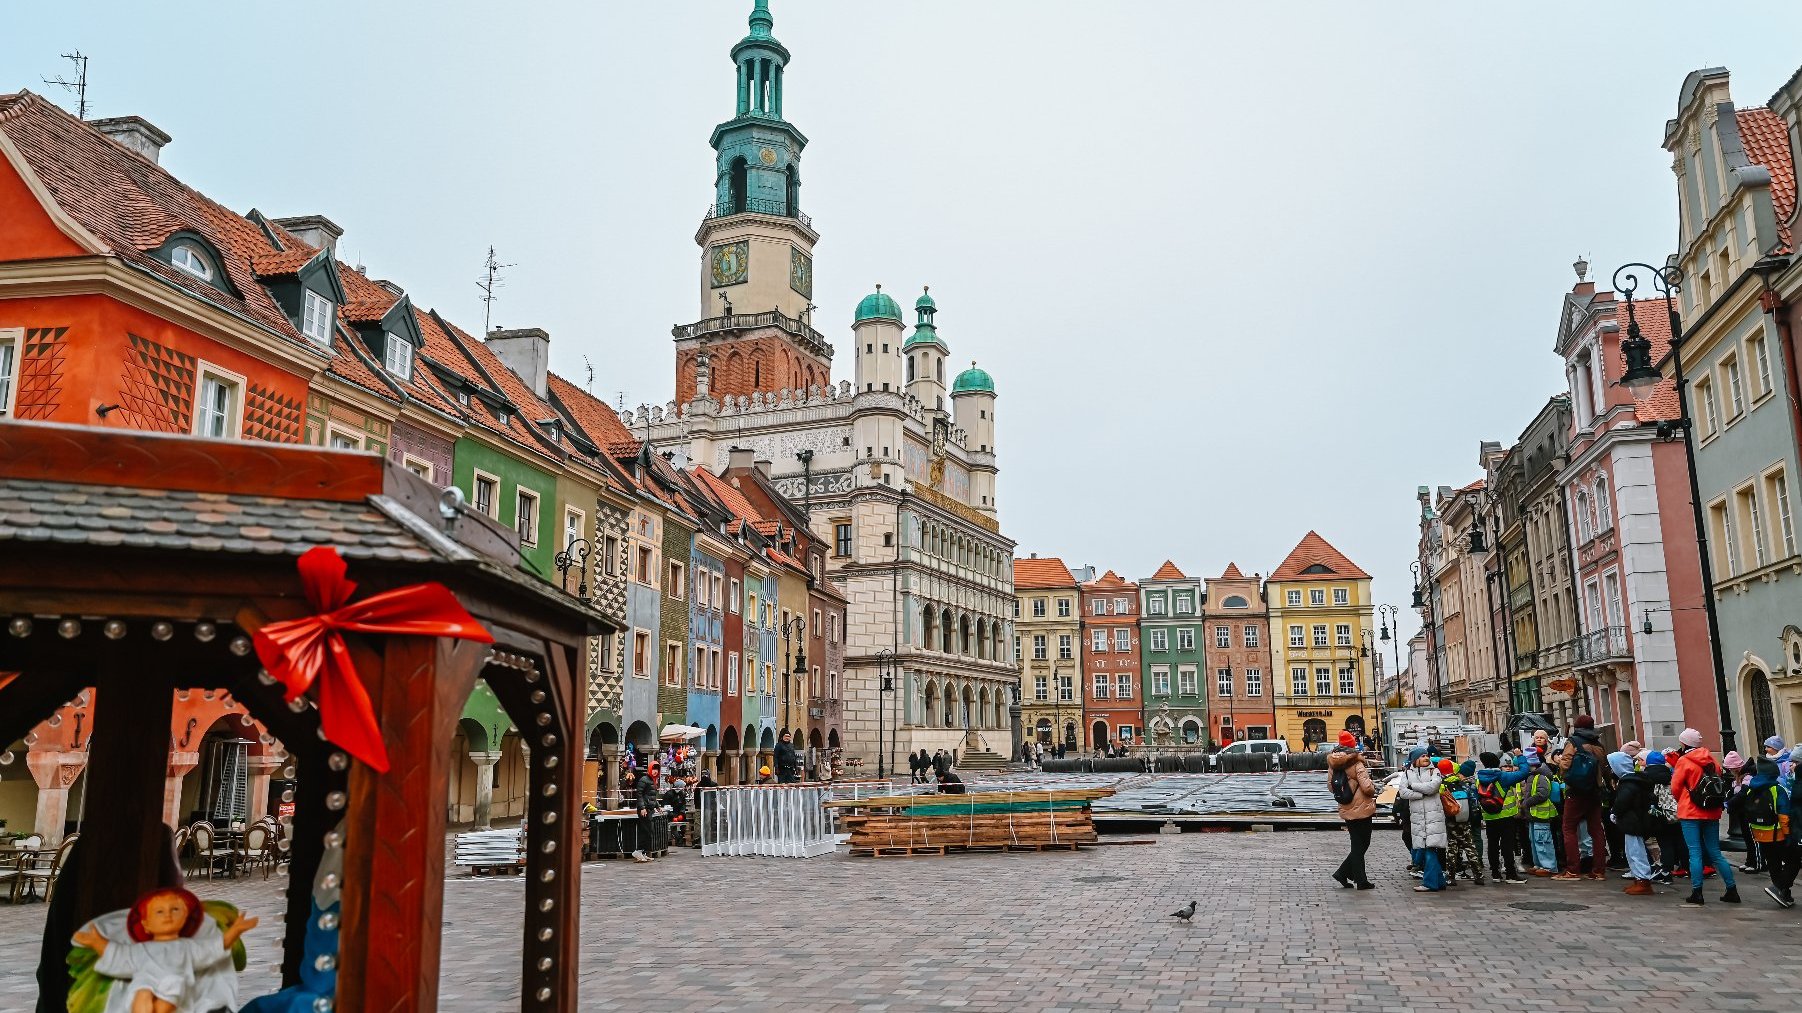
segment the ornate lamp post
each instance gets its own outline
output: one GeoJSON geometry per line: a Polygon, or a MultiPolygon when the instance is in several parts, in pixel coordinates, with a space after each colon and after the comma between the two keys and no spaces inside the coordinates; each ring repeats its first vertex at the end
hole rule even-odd
{"type": "Polygon", "coordinates": [[[1621,345],[1625,366],[1620,383],[1636,390],[1649,389],[1664,377],[1651,358],[1651,343],[1640,331],[1635,312],[1635,295],[1642,271],[1650,275],[1653,285],[1665,301],[1670,331],[1670,355],[1680,418],[1657,423],[1657,436],[1666,441],[1682,433],[1700,566],[1702,590],[1721,725],[1722,752],[1735,750],[1736,744],[1717,618],[1711,557],[1696,466],[1691,415],[1687,397],[1688,380],[1684,375],[1680,352],[1682,338],[1681,321],[1675,301],[1684,277],[1673,263],[1661,269],[1635,262],[1619,267],[1612,278],[1613,287],[1624,295],[1628,314],[1627,335],[1621,345]]]}
{"type": "Polygon", "coordinates": [[[893,688],[891,667],[894,656],[892,651],[886,648],[876,652],[878,667],[878,707],[879,717],[878,740],[878,779],[887,780],[886,754],[884,749],[885,727],[885,701],[888,694],[893,688]]]}
{"type": "Polygon", "coordinates": [[[587,577],[588,573],[587,560],[590,553],[590,544],[584,536],[571,539],[564,549],[555,556],[553,562],[560,575],[563,590],[568,591],[568,573],[573,568],[578,571],[578,598],[586,602],[589,598],[587,577]]]}
{"type": "MultiPolygon", "coordinates": [[[[1400,676],[1402,669],[1399,659],[1400,638],[1399,633],[1399,609],[1395,606],[1386,604],[1379,607],[1378,612],[1380,623],[1379,641],[1391,642],[1395,666],[1393,670],[1397,683],[1398,694],[1400,690],[1400,676]]],[[[1387,705],[1386,697],[1378,702],[1379,732],[1385,728],[1386,722],[1379,717],[1385,713],[1387,705]]],[[[1387,755],[1386,749],[1380,749],[1383,755],[1387,755]]]]}
{"type": "Polygon", "coordinates": [[[782,707],[783,728],[792,731],[790,708],[793,678],[805,676],[806,664],[804,637],[806,626],[804,618],[798,614],[781,624],[785,656],[788,662],[788,671],[784,679],[782,707]],[[791,640],[801,642],[801,647],[790,649],[791,640]]]}

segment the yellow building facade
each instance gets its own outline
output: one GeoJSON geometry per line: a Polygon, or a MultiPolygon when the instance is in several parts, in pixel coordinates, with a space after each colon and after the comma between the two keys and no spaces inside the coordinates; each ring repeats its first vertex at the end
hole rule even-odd
{"type": "Polygon", "coordinates": [[[1081,628],[1079,582],[1061,559],[1035,557],[1014,560],[1015,618],[1015,657],[1020,673],[1023,739],[1050,747],[1061,741],[1069,748],[1078,748],[1082,741],[1083,701],[1081,694],[1080,645],[1081,628]]]}
{"type": "Polygon", "coordinates": [[[1266,581],[1274,690],[1276,734],[1287,741],[1292,751],[1311,749],[1321,742],[1335,741],[1340,730],[1375,734],[1377,706],[1373,675],[1375,642],[1370,576],[1320,536],[1311,530],[1266,581]]]}

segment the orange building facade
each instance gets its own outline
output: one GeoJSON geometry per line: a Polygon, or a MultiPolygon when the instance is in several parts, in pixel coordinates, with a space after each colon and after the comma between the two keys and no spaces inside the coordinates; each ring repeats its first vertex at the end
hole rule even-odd
{"type": "Polygon", "coordinates": [[[1203,640],[1212,741],[1224,745],[1240,739],[1270,739],[1275,726],[1267,609],[1258,575],[1247,577],[1233,564],[1229,564],[1221,576],[1205,580],[1203,640]]]}
{"type": "Polygon", "coordinates": [[[1140,689],[1139,587],[1110,570],[1098,579],[1080,585],[1082,623],[1082,677],[1084,708],[1085,747],[1090,749],[1140,743],[1144,735],[1144,714],[1140,689]]]}

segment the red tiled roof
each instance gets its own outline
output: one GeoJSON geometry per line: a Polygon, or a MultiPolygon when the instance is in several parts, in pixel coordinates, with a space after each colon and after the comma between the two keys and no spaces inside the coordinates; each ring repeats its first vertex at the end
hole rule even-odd
{"type": "Polygon", "coordinates": [[[1042,558],[1015,558],[1014,563],[1014,587],[1019,588],[1042,588],[1075,587],[1075,578],[1061,559],[1054,557],[1042,558]]]}
{"type": "Polygon", "coordinates": [[[265,278],[283,277],[293,275],[317,256],[318,252],[315,248],[297,242],[294,246],[279,252],[256,253],[251,256],[252,269],[257,276],[265,278]]]}
{"type": "MultiPolygon", "coordinates": [[[[1637,323],[1641,336],[1651,342],[1651,361],[1656,365],[1662,363],[1669,352],[1671,335],[1669,315],[1660,299],[1638,299],[1634,305],[1633,318],[1637,323]]],[[[1625,367],[1624,354],[1617,349],[1610,357],[1608,367],[1614,374],[1609,378],[1610,382],[1618,381],[1625,367]]],[[[1623,340],[1628,336],[1629,322],[1625,299],[1618,304],[1616,315],[1623,340]]]]}
{"type": "Polygon", "coordinates": [[[1084,589],[1101,590],[1125,590],[1136,589],[1137,585],[1126,581],[1110,568],[1100,578],[1083,585],[1084,589]]]}
{"type": "Polygon", "coordinates": [[[1486,479],[1480,478],[1465,486],[1459,489],[1458,493],[1474,492],[1484,488],[1486,479]]]}
{"type": "Polygon", "coordinates": [[[1363,571],[1317,533],[1310,530],[1279,566],[1270,575],[1268,579],[1274,581],[1304,579],[1315,574],[1303,574],[1305,570],[1318,565],[1325,568],[1331,576],[1354,579],[1370,579],[1369,575],[1363,571]]]}
{"type": "Polygon", "coordinates": [[[777,536],[781,528],[780,522],[775,520],[759,520],[753,524],[753,528],[761,534],[771,537],[777,536]]]}
{"type": "Polygon", "coordinates": [[[1220,579],[1244,579],[1243,573],[1237,568],[1236,563],[1229,562],[1228,566],[1220,579]]]}
{"type": "Polygon", "coordinates": [[[695,467],[692,472],[710,492],[717,497],[738,520],[754,525],[763,519],[751,503],[739,490],[717,476],[704,467],[695,467]]]}
{"type": "Polygon", "coordinates": [[[1150,579],[1155,580],[1182,580],[1187,579],[1185,574],[1170,560],[1166,560],[1150,579]]]}
{"type": "Polygon", "coordinates": [[[1653,423],[1678,419],[1681,413],[1676,391],[1674,378],[1666,377],[1648,391],[1636,397],[1634,409],[1636,420],[1642,423],[1653,423]]]}
{"type": "Polygon", "coordinates": [[[1797,187],[1795,167],[1792,161],[1787,125],[1783,118],[1767,107],[1737,110],[1736,116],[1743,146],[1749,160],[1765,167],[1771,175],[1771,194],[1783,248],[1780,252],[1789,252],[1792,244],[1788,223],[1796,209],[1797,187]]]}
{"type": "Polygon", "coordinates": [[[804,574],[808,571],[801,562],[775,548],[771,547],[765,549],[765,555],[774,562],[787,566],[804,574]]]}
{"type": "MultiPolygon", "coordinates": [[[[344,320],[354,323],[370,323],[379,322],[392,308],[399,298],[376,286],[387,298],[350,298],[339,311],[344,320]]],[[[352,271],[347,273],[356,274],[352,271]]]]}
{"type": "Polygon", "coordinates": [[[624,446],[626,455],[635,453],[638,445],[616,412],[606,404],[559,375],[552,373],[549,377],[548,389],[552,397],[576,423],[586,437],[610,455],[618,456],[617,447],[624,446]]]}

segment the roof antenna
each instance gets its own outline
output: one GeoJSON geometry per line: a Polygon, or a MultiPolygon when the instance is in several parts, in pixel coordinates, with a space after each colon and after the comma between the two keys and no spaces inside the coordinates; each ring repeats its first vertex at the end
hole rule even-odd
{"type": "Polygon", "coordinates": [[[478,286],[483,292],[482,300],[484,304],[484,324],[483,331],[484,337],[491,329],[491,320],[492,304],[497,299],[496,290],[505,283],[500,277],[500,271],[518,265],[511,263],[500,263],[497,258],[495,248],[490,245],[484,265],[485,276],[478,281],[478,286]]]}
{"type": "Polygon", "coordinates": [[[586,392],[592,395],[592,387],[595,377],[595,371],[588,357],[584,354],[583,359],[587,380],[585,387],[586,392]]]}
{"type": "Polygon", "coordinates": [[[61,77],[41,79],[44,84],[59,86],[76,94],[78,102],[78,119],[86,120],[88,107],[86,96],[87,88],[87,70],[89,57],[78,50],[61,54],[61,58],[71,61],[76,66],[76,72],[73,80],[61,77]]]}

